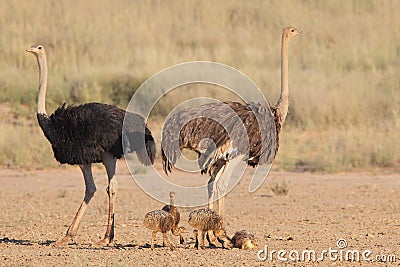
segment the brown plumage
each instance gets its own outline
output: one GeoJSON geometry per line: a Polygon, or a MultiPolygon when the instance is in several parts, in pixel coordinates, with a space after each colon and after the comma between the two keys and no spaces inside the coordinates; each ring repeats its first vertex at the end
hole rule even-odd
{"type": "Polygon", "coordinates": [[[169,240],[168,235],[168,231],[172,231],[177,235],[179,235],[185,232],[185,227],[179,227],[173,231],[174,225],[174,220],[173,216],[169,213],[165,211],[161,210],[156,210],[154,211],[148,212],[145,216],[143,223],[148,229],[152,230],[151,249],[154,250],[154,243],[156,236],[157,232],[161,232],[163,235],[163,244],[165,244],[171,248],[171,250],[175,249],[175,245],[169,240]]]}
{"type": "MultiPolygon", "coordinates": [[[[180,221],[180,214],[179,210],[175,207],[174,203],[175,199],[175,192],[170,192],[170,204],[163,207],[162,210],[167,212],[171,214],[173,216],[174,220],[174,226],[172,230],[171,228],[171,232],[175,235],[176,235],[176,230],[180,221]]],[[[179,234],[180,238],[180,244],[182,244],[184,243],[184,239],[182,235],[183,234],[179,234]]]]}
{"type": "Polygon", "coordinates": [[[164,171],[166,174],[170,173],[181,154],[181,149],[189,149],[198,153],[198,163],[202,173],[207,173],[210,177],[208,184],[209,209],[213,207],[212,202],[218,197],[218,209],[220,216],[224,219],[224,195],[226,191],[226,185],[234,168],[235,163],[229,164],[234,159],[240,156],[248,165],[253,167],[264,164],[272,164],[279,146],[279,134],[288,112],[288,98],[289,94],[288,83],[288,46],[290,39],[300,33],[295,27],[286,27],[282,33],[281,60],[281,94],[277,103],[273,108],[269,104],[263,105],[255,103],[222,102],[210,103],[195,107],[182,110],[170,116],[163,126],[161,151],[164,171]],[[218,183],[220,176],[223,181],[218,183]]]}
{"type": "Polygon", "coordinates": [[[194,247],[199,248],[198,235],[198,231],[201,231],[201,238],[200,247],[204,250],[204,241],[205,235],[208,231],[212,231],[214,235],[223,246],[223,248],[231,248],[231,243],[230,238],[226,235],[226,231],[222,227],[222,219],[216,211],[206,208],[195,210],[190,213],[188,222],[190,226],[192,226],[195,230],[193,231],[196,242],[194,247]]]}
{"type": "Polygon", "coordinates": [[[235,233],[231,240],[232,242],[233,247],[236,248],[247,250],[250,250],[258,247],[258,243],[257,240],[253,234],[245,230],[243,230],[235,233]]]}
{"type": "Polygon", "coordinates": [[[167,173],[172,171],[173,166],[180,155],[180,150],[185,148],[195,151],[199,156],[199,164],[203,173],[207,173],[211,177],[215,177],[216,173],[225,165],[227,161],[240,155],[246,155],[246,160],[249,165],[254,167],[260,164],[271,163],[275,157],[277,148],[277,133],[273,115],[270,109],[254,103],[244,104],[236,102],[220,102],[206,104],[176,113],[168,119],[164,126],[162,140],[162,155],[164,171],[167,173]],[[263,122],[260,129],[256,116],[262,118],[263,122]],[[171,144],[179,144],[178,148],[172,149],[171,144]],[[261,132],[263,132],[265,138],[261,141],[261,132]],[[243,140],[249,138],[249,146],[243,140]],[[239,116],[237,117],[232,116],[233,111],[239,116]],[[207,138],[212,139],[206,142],[202,141],[207,138]],[[237,121],[239,117],[243,125],[237,121]],[[233,136],[234,141],[228,137],[233,136]],[[188,122],[182,126],[182,122],[188,122]],[[179,137],[175,134],[179,132],[179,137]],[[191,120],[188,118],[196,118],[191,120]]]}

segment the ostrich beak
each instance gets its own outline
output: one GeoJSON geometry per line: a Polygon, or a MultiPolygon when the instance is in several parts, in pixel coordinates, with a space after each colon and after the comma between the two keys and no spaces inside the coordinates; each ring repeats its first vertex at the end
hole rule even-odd
{"type": "Polygon", "coordinates": [[[27,50],[26,48],[26,52],[31,52],[32,53],[33,52],[32,48],[28,48],[27,50]]]}

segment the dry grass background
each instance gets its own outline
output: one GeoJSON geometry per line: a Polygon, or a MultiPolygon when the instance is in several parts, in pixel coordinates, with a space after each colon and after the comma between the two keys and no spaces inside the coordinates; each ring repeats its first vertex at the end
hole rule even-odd
{"type": "MultiPolygon", "coordinates": [[[[47,100],[49,112],[64,102],[73,103],[96,101],[116,104],[124,108],[140,83],[153,74],[171,65],[194,60],[211,60],[231,65],[248,75],[262,90],[271,103],[275,103],[279,95],[280,77],[280,36],[282,28],[287,25],[295,25],[304,33],[293,41],[290,48],[290,113],[281,138],[281,148],[274,166],[279,169],[316,171],[379,170],[388,168],[400,172],[399,142],[400,138],[400,62],[400,14],[400,2],[387,0],[319,1],[314,0],[292,1],[227,1],[127,1],[87,0],[73,1],[0,1],[0,150],[0,164],[23,166],[57,166],[50,149],[35,120],[35,105],[37,90],[37,66],[33,57],[23,51],[32,43],[43,43],[47,49],[49,64],[49,85],[47,100]]],[[[159,139],[159,117],[186,96],[208,95],[224,99],[231,97],[221,89],[179,88],[179,92],[162,102],[149,122],[159,139]]]]}

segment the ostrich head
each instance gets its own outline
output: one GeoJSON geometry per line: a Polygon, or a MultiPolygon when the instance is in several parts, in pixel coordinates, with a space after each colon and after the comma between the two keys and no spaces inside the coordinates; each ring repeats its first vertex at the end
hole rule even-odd
{"type": "Polygon", "coordinates": [[[220,228],[215,230],[214,229],[213,234],[217,237],[226,236],[226,233],[225,229],[220,228]]]}
{"type": "Polygon", "coordinates": [[[185,227],[181,226],[179,227],[178,227],[175,234],[179,234],[178,235],[185,233],[189,233],[188,232],[185,227]]]}
{"type": "Polygon", "coordinates": [[[285,39],[290,39],[297,35],[301,33],[299,30],[294,27],[290,26],[288,27],[286,27],[283,31],[283,37],[287,38],[285,39]]]}
{"type": "Polygon", "coordinates": [[[47,62],[46,57],[45,50],[43,45],[32,45],[30,48],[26,49],[26,52],[29,52],[35,55],[38,63],[39,69],[39,85],[38,104],[37,113],[40,114],[46,114],[45,105],[45,99],[47,84],[47,62]]]}
{"type": "Polygon", "coordinates": [[[257,249],[258,247],[258,242],[255,240],[247,239],[249,240],[245,240],[247,241],[242,245],[243,249],[248,250],[257,249]]]}
{"type": "Polygon", "coordinates": [[[230,249],[233,247],[233,244],[231,243],[231,239],[228,237],[226,232],[225,229],[221,229],[221,228],[213,231],[214,234],[218,241],[222,244],[223,248],[230,249]]]}
{"type": "Polygon", "coordinates": [[[43,45],[32,45],[30,48],[26,49],[26,52],[29,52],[33,54],[38,57],[38,56],[43,55],[45,54],[45,50],[43,45]]]}

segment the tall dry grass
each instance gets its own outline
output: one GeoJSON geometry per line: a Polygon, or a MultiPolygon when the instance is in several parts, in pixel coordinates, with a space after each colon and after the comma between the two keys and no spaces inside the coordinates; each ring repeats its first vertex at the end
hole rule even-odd
{"type": "MultiPolygon", "coordinates": [[[[0,103],[11,103],[12,109],[2,113],[13,114],[1,122],[0,146],[5,153],[0,158],[0,164],[28,165],[32,162],[53,162],[51,152],[39,152],[47,144],[39,130],[14,127],[15,116],[33,123],[37,88],[37,68],[34,59],[23,51],[32,43],[43,43],[47,48],[50,71],[49,75],[48,108],[49,112],[63,102],[74,103],[97,101],[112,103],[125,107],[138,85],[151,75],[171,65],[194,60],[208,60],[220,62],[236,67],[255,81],[273,104],[279,96],[280,34],[284,25],[295,25],[303,31],[302,35],[293,41],[290,48],[290,113],[281,138],[282,142],[276,165],[280,168],[319,171],[335,171],[357,169],[391,168],[398,171],[400,163],[398,144],[400,125],[400,79],[398,74],[400,58],[400,36],[397,32],[400,27],[400,2],[387,0],[319,1],[313,0],[287,1],[127,1],[95,0],[83,1],[15,1],[0,1],[0,68],[0,103]],[[37,143],[28,141],[24,134],[37,139],[37,143]],[[15,140],[19,140],[20,148],[16,149],[15,140]]],[[[181,92],[166,100],[157,107],[159,115],[168,111],[174,105],[182,101],[187,89],[180,87],[181,92]]],[[[198,90],[190,92],[195,96],[205,94],[224,99],[229,96],[223,91],[198,90]]]]}

